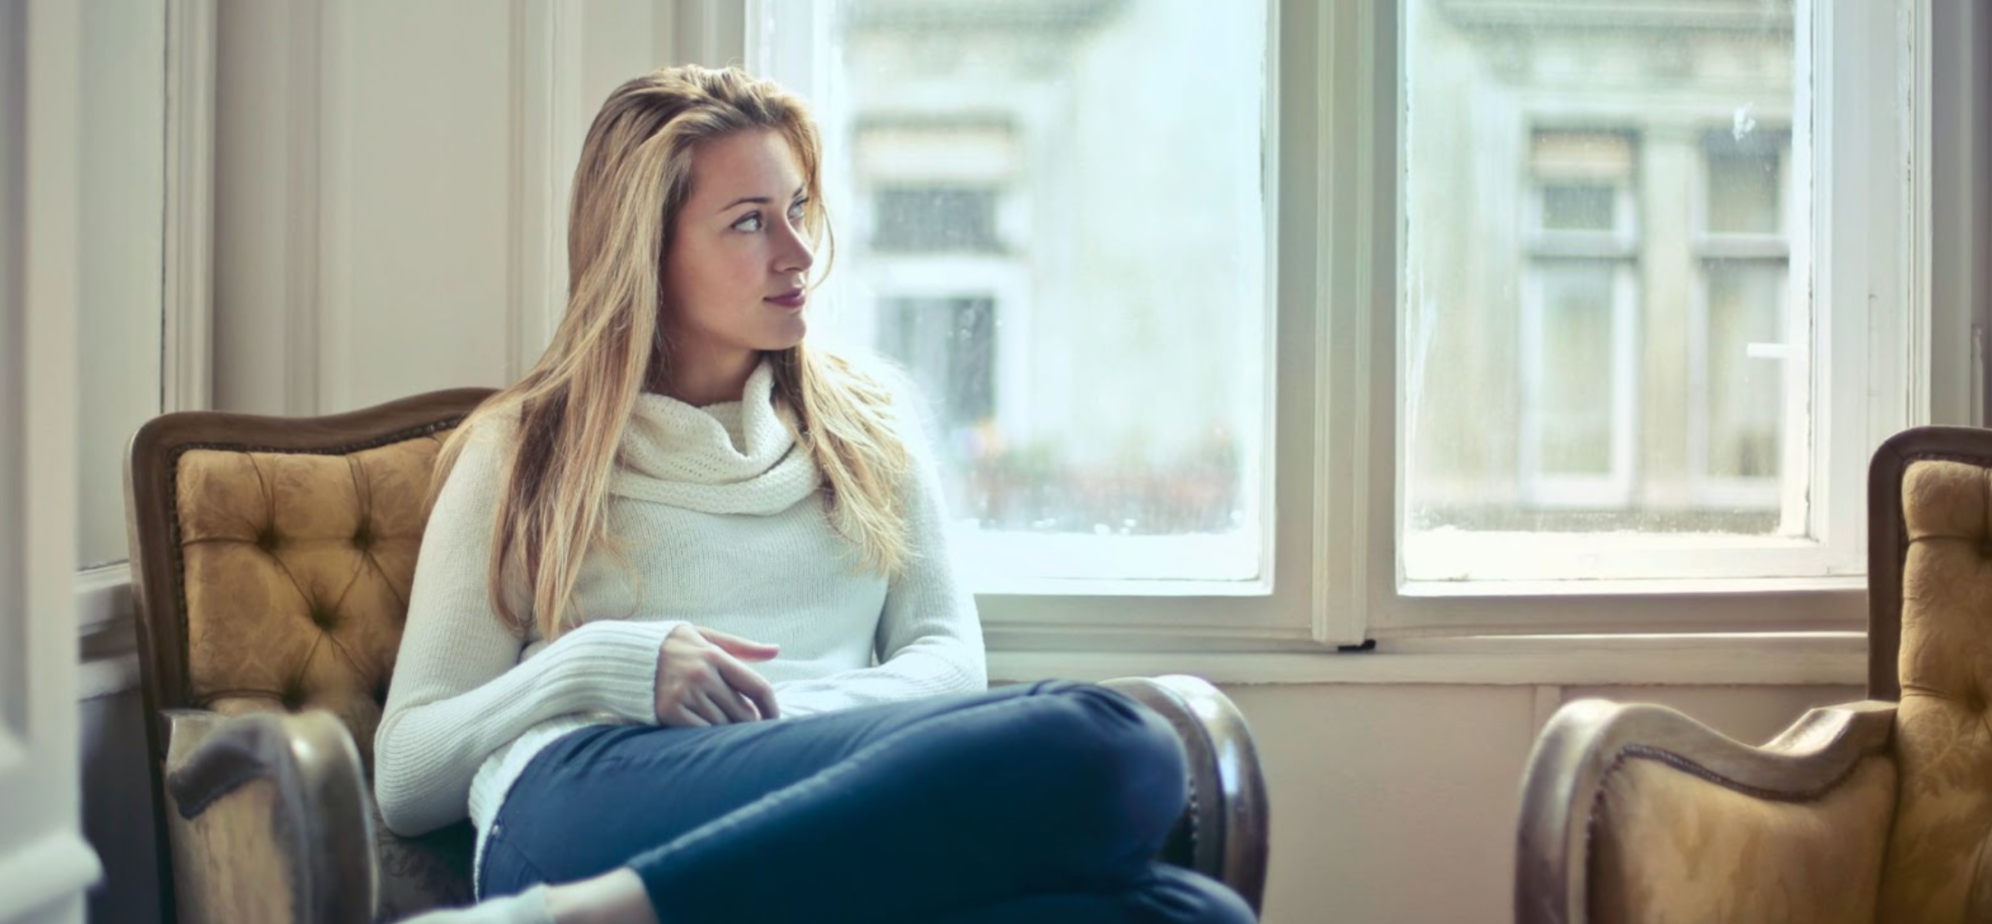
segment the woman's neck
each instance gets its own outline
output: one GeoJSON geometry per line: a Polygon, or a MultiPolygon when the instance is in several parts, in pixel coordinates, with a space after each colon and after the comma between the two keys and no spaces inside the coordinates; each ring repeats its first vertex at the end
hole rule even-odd
{"type": "Polygon", "coordinates": [[[652,370],[669,369],[668,381],[653,373],[652,382],[646,383],[646,390],[662,394],[696,407],[741,400],[747,380],[758,366],[761,358],[758,351],[747,352],[725,357],[708,354],[677,355],[664,363],[652,362],[652,370]]]}

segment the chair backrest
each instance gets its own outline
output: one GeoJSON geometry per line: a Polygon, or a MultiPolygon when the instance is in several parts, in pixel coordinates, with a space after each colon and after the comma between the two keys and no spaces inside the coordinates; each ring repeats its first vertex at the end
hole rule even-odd
{"type": "Polygon", "coordinates": [[[316,418],[281,418],[219,412],[170,413],[147,423],[133,439],[126,475],[131,561],[153,761],[165,759],[159,710],[194,707],[231,713],[324,708],[343,718],[367,759],[405,618],[406,602],[425,522],[431,465],[444,437],[491,391],[465,388],[416,396],[352,413],[316,418]]]}
{"type": "Polygon", "coordinates": [[[1887,441],[1873,458],[1869,484],[1870,699],[1899,700],[1892,745],[1900,778],[1898,801],[1884,866],[1878,920],[1922,922],[1992,920],[1992,430],[1931,427],[1907,431],[1887,441]]]}
{"type": "MultiPolygon", "coordinates": [[[[169,742],[166,709],[204,709],[226,714],[320,708],[341,718],[371,774],[372,743],[388,688],[425,521],[432,464],[446,434],[491,393],[491,389],[461,389],[420,395],[352,413],[314,418],[280,418],[218,412],[169,413],[148,423],[134,436],[126,462],[127,519],[162,889],[170,896],[174,877],[160,788],[169,742]]],[[[469,834],[465,825],[407,842],[375,824],[381,913],[392,916],[467,897],[469,834]]]]}

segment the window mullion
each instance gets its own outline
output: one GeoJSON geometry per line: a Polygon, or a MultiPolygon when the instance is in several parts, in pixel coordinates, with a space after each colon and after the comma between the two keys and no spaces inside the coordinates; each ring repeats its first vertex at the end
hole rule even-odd
{"type": "Polygon", "coordinates": [[[1395,317],[1374,312],[1395,302],[1395,190],[1396,7],[1387,0],[1363,0],[1320,9],[1308,2],[1286,2],[1284,12],[1297,22],[1315,16],[1311,29],[1289,28],[1286,52],[1305,56],[1284,69],[1285,86],[1308,91],[1289,94],[1279,119],[1284,131],[1306,133],[1283,144],[1288,166],[1283,173],[1296,186],[1312,186],[1312,198],[1287,190],[1277,198],[1296,219],[1283,227],[1311,239],[1312,249],[1302,257],[1282,236],[1282,285],[1307,292],[1306,307],[1314,320],[1313,463],[1310,470],[1314,553],[1309,571],[1313,637],[1324,644],[1355,645],[1368,638],[1372,592],[1380,576],[1394,571],[1395,317]]]}

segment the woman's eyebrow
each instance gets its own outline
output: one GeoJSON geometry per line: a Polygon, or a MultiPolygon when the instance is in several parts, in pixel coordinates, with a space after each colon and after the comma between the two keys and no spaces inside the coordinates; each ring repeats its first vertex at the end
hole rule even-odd
{"type": "Polygon", "coordinates": [[[733,202],[716,211],[722,213],[744,204],[767,204],[771,202],[770,198],[763,196],[755,197],[744,197],[733,202]]]}
{"type": "MultiPolygon", "coordinates": [[[[744,204],[769,204],[772,200],[765,196],[751,196],[738,199],[716,211],[722,213],[744,204]]],[[[798,187],[792,199],[799,199],[803,197],[807,189],[806,185],[798,187]]]]}

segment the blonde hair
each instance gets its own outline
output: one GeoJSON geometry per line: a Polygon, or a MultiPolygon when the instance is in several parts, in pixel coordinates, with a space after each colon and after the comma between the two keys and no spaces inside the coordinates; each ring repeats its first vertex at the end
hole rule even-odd
{"type": "MultiPolygon", "coordinates": [[[[671,246],[675,220],[691,193],[693,151],[700,145],[746,130],[773,130],[790,143],[806,177],[805,229],[819,247],[830,235],[820,185],[821,142],[803,101],[773,83],[737,71],[688,66],[660,70],[624,83],[609,96],[587,133],[573,185],[568,234],[570,289],[567,308],[547,350],[522,379],[483,402],[443,444],[432,482],[432,503],[471,435],[485,421],[516,421],[518,435],[494,516],[488,595],[499,618],[523,636],[530,624],[504,593],[509,581],[530,597],[531,623],[549,640],[580,621],[572,599],[585,552],[612,546],[606,531],[607,488],[637,396],[647,381],[669,381],[669,356],[660,319],[664,257],[671,246]]],[[[792,412],[794,437],[820,468],[826,518],[855,548],[858,566],[890,576],[909,560],[899,488],[910,467],[906,447],[896,428],[888,388],[846,362],[799,346],[766,355],[773,369],[773,400],[792,412]]]]}

